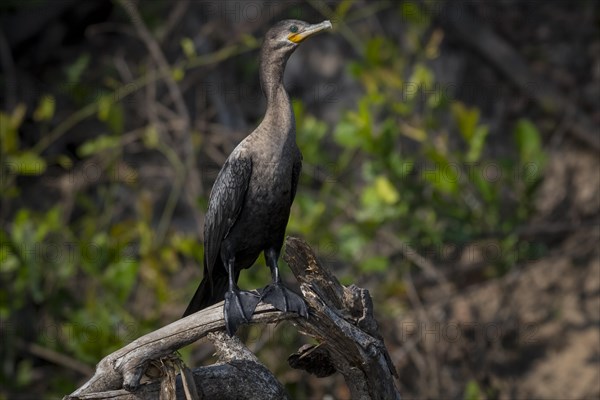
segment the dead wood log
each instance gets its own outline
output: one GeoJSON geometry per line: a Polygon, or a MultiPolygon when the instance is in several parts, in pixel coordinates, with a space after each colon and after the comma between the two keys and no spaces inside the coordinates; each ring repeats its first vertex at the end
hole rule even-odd
{"type": "MultiPolygon", "coordinates": [[[[301,239],[287,238],[284,257],[298,280],[309,308],[309,318],[305,319],[290,313],[279,312],[269,305],[260,303],[251,323],[272,323],[290,319],[306,335],[311,336],[320,343],[316,346],[305,346],[288,360],[292,367],[306,370],[318,376],[327,376],[338,370],[344,377],[354,399],[400,399],[394,380],[396,372],[385,347],[373,315],[373,305],[368,291],[355,286],[345,287],[326,269],[319,263],[312,249],[301,239]]],[[[224,332],[223,303],[219,303],[141,337],[100,361],[92,378],[65,399],[147,399],[160,397],[162,383],[156,382],[141,385],[140,380],[153,360],[166,359],[175,351],[207,335],[216,346],[221,362],[210,366],[197,368],[193,372],[194,385],[200,398],[239,399],[279,399],[287,397],[280,383],[237,338],[229,338],[224,332]]],[[[175,398],[185,398],[179,377],[172,392],[175,398]]]]}

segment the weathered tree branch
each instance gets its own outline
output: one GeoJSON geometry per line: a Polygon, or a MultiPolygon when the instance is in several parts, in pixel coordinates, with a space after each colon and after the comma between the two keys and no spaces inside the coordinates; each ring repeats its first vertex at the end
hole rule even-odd
{"type": "Polygon", "coordinates": [[[301,289],[310,308],[310,317],[306,319],[294,318],[293,323],[300,327],[302,332],[320,341],[323,348],[329,351],[331,364],[344,376],[353,398],[360,399],[399,399],[400,396],[393,379],[397,374],[378,330],[378,326],[373,314],[373,305],[369,292],[354,285],[345,288],[330,271],[321,266],[311,248],[302,239],[287,237],[286,250],[284,258],[301,284],[301,289]]]}
{"type": "MultiPolygon", "coordinates": [[[[286,399],[287,395],[281,385],[267,368],[263,365],[259,361],[237,337],[229,337],[223,330],[206,334],[217,348],[220,363],[205,367],[198,368],[192,371],[196,390],[200,399],[238,399],[242,400],[265,399],[286,399]]],[[[71,394],[68,399],[88,400],[97,399],[114,399],[123,400],[159,398],[161,390],[161,381],[157,380],[147,384],[140,385],[138,389],[132,392],[124,389],[96,392],[85,394],[71,394]]],[[[180,400],[185,398],[181,377],[177,377],[175,389],[175,397],[180,400]]]]}
{"type": "MultiPolygon", "coordinates": [[[[133,392],[139,388],[141,379],[150,361],[169,356],[175,351],[200,339],[210,333],[223,331],[225,327],[223,316],[223,302],[179,320],[139,338],[126,346],[107,356],[97,365],[95,374],[90,380],[68,397],[76,399],[85,394],[122,389],[133,392]]],[[[284,314],[267,304],[259,304],[253,318],[252,323],[271,323],[294,317],[294,314],[284,314]]],[[[194,374],[201,373],[197,369],[194,374]]]]}
{"type": "MultiPolygon", "coordinates": [[[[373,317],[373,305],[368,291],[355,286],[345,287],[327,270],[320,265],[314,253],[304,241],[296,238],[287,238],[285,257],[300,284],[309,308],[309,318],[305,319],[290,313],[281,313],[269,305],[260,303],[251,323],[271,323],[289,319],[305,334],[321,342],[318,346],[305,346],[289,358],[290,365],[320,376],[327,376],[338,370],[344,377],[354,399],[400,399],[399,393],[394,382],[395,370],[378,331],[377,323],[373,317]]],[[[205,336],[214,342],[220,357],[218,364],[193,370],[194,383],[200,398],[240,399],[251,398],[275,399],[286,398],[283,388],[273,376],[237,338],[229,338],[224,332],[223,303],[219,303],[146,335],[104,358],[98,365],[94,377],[66,399],[97,399],[104,398],[137,399],[158,398],[161,390],[161,382],[140,385],[140,381],[152,360],[167,359],[175,351],[205,336]]],[[[185,398],[179,377],[174,391],[176,398],[185,398]]]]}

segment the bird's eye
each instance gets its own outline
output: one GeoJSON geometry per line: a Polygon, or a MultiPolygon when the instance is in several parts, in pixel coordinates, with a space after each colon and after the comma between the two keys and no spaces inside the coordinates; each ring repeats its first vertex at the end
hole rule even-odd
{"type": "Polygon", "coordinates": [[[295,33],[299,32],[298,31],[298,27],[295,25],[293,25],[289,28],[290,32],[295,33]]]}

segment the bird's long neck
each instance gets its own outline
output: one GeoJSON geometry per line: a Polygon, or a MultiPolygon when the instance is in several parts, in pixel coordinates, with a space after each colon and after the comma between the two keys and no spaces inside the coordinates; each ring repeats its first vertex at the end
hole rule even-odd
{"type": "Polygon", "coordinates": [[[261,54],[260,77],[261,86],[267,100],[267,108],[263,122],[267,123],[272,128],[270,133],[284,136],[295,135],[295,124],[294,117],[288,93],[285,89],[283,82],[283,76],[288,57],[276,57],[271,53],[264,51],[261,54]]]}

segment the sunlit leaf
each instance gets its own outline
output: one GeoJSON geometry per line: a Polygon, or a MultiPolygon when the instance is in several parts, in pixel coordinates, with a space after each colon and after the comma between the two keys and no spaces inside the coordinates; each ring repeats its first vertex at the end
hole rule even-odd
{"type": "Polygon", "coordinates": [[[347,148],[355,148],[361,146],[363,140],[359,134],[356,124],[355,124],[350,121],[343,120],[337,124],[334,133],[334,138],[337,143],[347,148]]]}
{"type": "Polygon", "coordinates": [[[471,163],[475,162],[479,160],[483,149],[485,144],[485,140],[489,131],[488,127],[485,125],[481,125],[476,128],[472,137],[469,143],[469,149],[467,153],[465,158],[467,162],[471,163]]]}
{"type": "Polygon", "coordinates": [[[439,191],[446,194],[454,194],[458,192],[460,175],[461,173],[456,164],[450,162],[446,155],[436,149],[432,149],[426,152],[428,159],[434,163],[429,170],[429,168],[423,172],[423,178],[432,184],[439,191]]]}
{"type": "Polygon", "coordinates": [[[520,157],[522,163],[537,163],[539,167],[544,160],[544,154],[542,148],[542,142],[540,133],[534,124],[529,119],[519,119],[515,128],[515,138],[520,157]]]}
{"type": "Polygon", "coordinates": [[[399,193],[389,180],[384,176],[380,176],[376,178],[374,186],[378,196],[383,202],[391,205],[395,203],[399,200],[399,193]]]}
{"type": "Polygon", "coordinates": [[[144,131],[143,140],[145,146],[150,149],[155,148],[157,147],[160,141],[159,134],[158,130],[154,124],[149,124],[144,131]]]}
{"type": "Polygon", "coordinates": [[[192,58],[196,56],[196,52],[195,45],[193,41],[193,40],[188,37],[185,37],[181,39],[180,44],[182,49],[184,53],[187,58],[192,58]]]}
{"type": "Polygon", "coordinates": [[[431,91],[434,81],[434,76],[432,71],[426,65],[421,63],[415,64],[413,72],[410,78],[408,83],[411,83],[415,85],[415,88],[426,91],[425,93],[431,92],[433,95],[433,91],[431,91]]]}
{"type": "Polygon", "coordinates": [[[130,257],[125,257],[124,254],[120,254],[115,261],[111,263],[106,267],[103,278],[106,283],[110,285],[110,289],[117,297],[121,301],[125,301],[130,294],[133,286],[135,284],[139,267],[139,263],[134,259],[130,257]]]}
{"type": "Polygon", "coordinates": [[[33,116],[35,121],[41,121],[50,120],[54,116],[55,110],[55,100],[53,96],[49,95],[42,96],[39,104],[35,111],[33,116]]]}
{"type": "Polygon", "coordinates": [[[82,144],[77,150],[77,154],[81,157],[85,157],[107,150],[117,148],[120,146],[120,138],[118,137],[106,135],[101,135],[82,144]]]}
{"type": "Polygon", "coordinates": [[[417,2],[411,1],[404,1],[400,3],[401,7],[401,15],[403,20],[408,21],[414,24],[428,25],[430,18],[428,14],[422,10],[421,6],[417,2]]]}
{"type": "Polygon", "coordinates": [[[342,20],[350,9],[354,3],[354,0],[344,0],[340,2],[339,3],[336,8],[335,11],[336,20],[342,20]]]}
{"type": "Polygon", "coordinates": [[[464,400],[480,400],[483,398],[480,387],[479,386],[477,382],[473,380],[470,380],[465,387],[464,400]]]}
{"type": "Polygon", "coordinates": [[[367,241],[360,231],[356,225],[350,224],[344,224],[338,231],[338,236],[340,239],[340,250],[343,255],[354,258],[362,254],[364,248],[367,243],[367,241]]]}
{"type": "Polygon", "coordinates": [[[369,258],[365,260],[360,263],[360,268],[365,272],[383,272],[387,270],[389,266],[389,261],[386,257],[380,256],[375,256],[369,258]]]}
{"type": "Polygon", "coordinates": [[[26,151],[16,154],[12,154],[8,156],[5,165],[8,169],[11,172],[18,175],[40,175],[45,172],[47,165],[46,161],[41,157],[30,151],[26,151]]]}
{"type": "Polygon", "coordinates": [[[56,161],[58,165],[65,169],[71,169],[73,165],[73,161],[69,156],[62,154],[57,157],[56,161]]]}
{"type": "Polygon", "coordinates": [[[171,73],[171,74],[174,80],[177,82],[182,81],[185,76],[185,72],[182,68],[176,67],[175,69],[174,67],[171,73]]]}
{"type": "Polygon", "coordinates": [[[6,114],[0,111],[0,151],[4,152],[9,153],[16,151],[19,147],[19,138],[17,130],[11,127],[9,121],[10,117],[6,114]]]}
{"type": "Polygon", "coordinates": [[[424,142],[427,138],[427,134],[425,130],[423,129],[417,128],[405,123],[401,123],[400,128],[401,133],[407,137],[408,137],[418,142],[424,142]]]}
{"type": "Polygon", "coordinates": [[[466,142],[470,143],[475,133],[476,128],[479,121],[480,113],[479,109],[475,107],[471,108],[467,108],[463,103],[459,102],[454,102],[451,107],[452,112],[459,128],[459,132],[466,142]]]}
{"type": "Polygon", "coordinates": [[[10,117],[9,124],[10,122],[10,127],[16,129],[20,127],[23,121],[26,114],[26,107],[23,103],[19,103],[14,109],[10,117]]]}
{"type": "Polygon", "coordinates": [[[98,112],[97,114],[100,121],[106,122],[109,116],[110,110],[112,105],[114,101],[111,96],[107,95],[103,95],[105,96],[100,96],[100,97],[97,102],[98,104],[98,112]]]}
{"type": "Polygon", "coordinates": [[[242,34],[240,38],[241,42],[247,47],[250,48],[254,48],[259,46],[260,44],[259,40],[254,36],[250,34],[242,34]]]}

